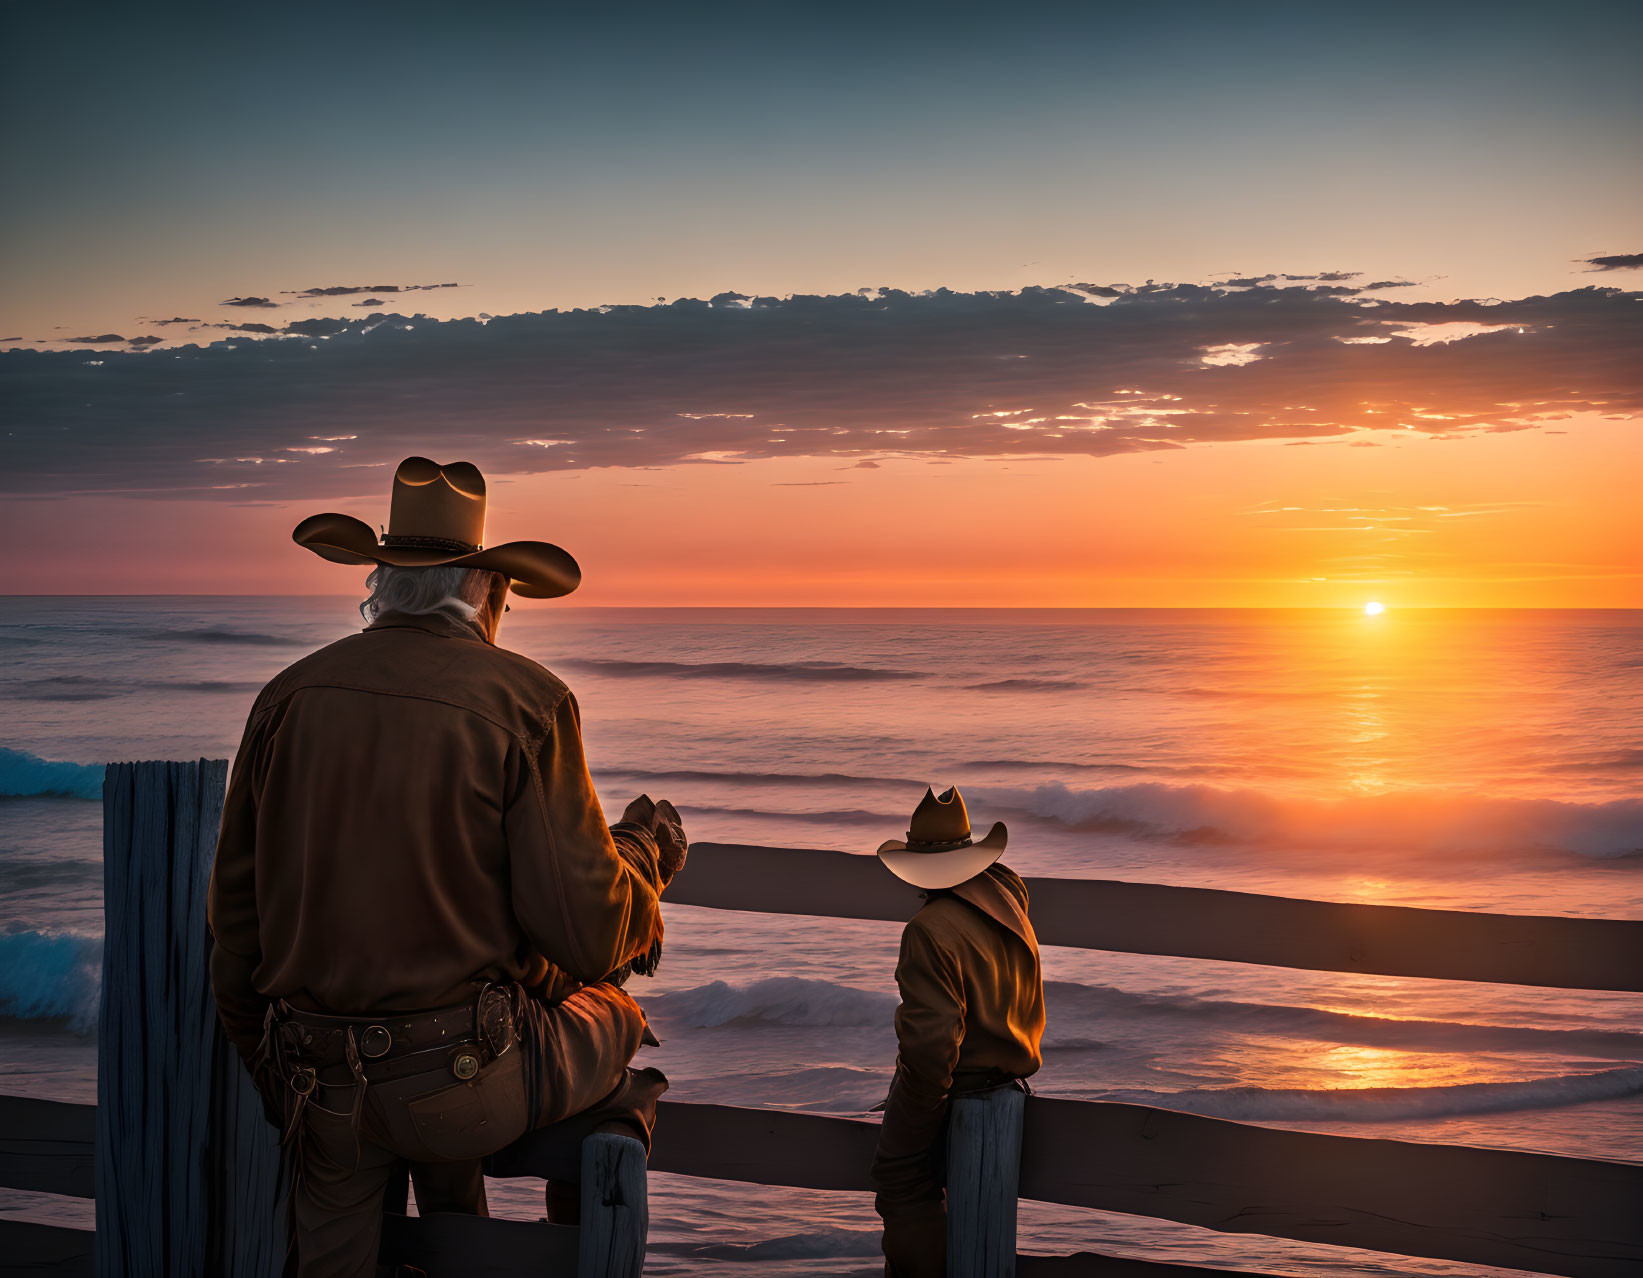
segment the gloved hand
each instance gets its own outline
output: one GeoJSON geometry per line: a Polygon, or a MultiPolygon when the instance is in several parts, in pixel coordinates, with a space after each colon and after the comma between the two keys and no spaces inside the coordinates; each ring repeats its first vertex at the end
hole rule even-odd
{"type": "Polygon", "coordinates": [[[688,843],[679,814],[669,800],[654,801],[647,795],[641,794],[628,805],[623,814],[622,820],[649,831],[655,839],[658,853],[658,871],[661,883],[665,886],[684,864],[688,853],[688,843]]]}

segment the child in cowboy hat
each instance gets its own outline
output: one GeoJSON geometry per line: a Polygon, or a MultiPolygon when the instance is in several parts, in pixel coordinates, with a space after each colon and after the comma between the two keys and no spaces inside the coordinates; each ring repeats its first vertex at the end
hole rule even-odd
{"type": "Polygon", "coordinates": [[[926,892],[926,902],[904,930],[896,975],[901,998],[896,1018],[899,1052],[873,1167],[876,1207],[883,1220],[887,1278],[941,1278],[947,1265],[943,1159],[949,1099],[1017,1084],[1039,1069],[1045,1016],[1038,943],[1027,913],[1028,893],[1020,877],[999,862],[1008,838],[1004,823],[996,823],[985,838],[973,841],[964,801],[956,788],[939,796],[928,790],[912,817],[906,840],[883,843],[877,854],[892,873],[926,892]]]}

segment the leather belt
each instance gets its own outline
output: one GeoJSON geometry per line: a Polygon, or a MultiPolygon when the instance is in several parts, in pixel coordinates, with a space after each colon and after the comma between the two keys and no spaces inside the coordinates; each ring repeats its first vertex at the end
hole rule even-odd
{"type": "Polygon", "coordinates": [[[349,1029],[353,1031],[359,1054],[368,1060],[380,1060],[391,1055],[410,1053],[440,1046],[474,1041],[477,1037],[475,1002],[424,1012],[371,1017],[337,1016],[291,1009],[281,1020],[292,1027],[292,1048],[323,1063],[344,1059],[349,1029]]]}
{"type": "Polygon", "coordinates": [[[290,1072],[292,1090],[306,1096],[318,1086],[351,1086],[357,1082],[376,1083],[425,1073],[446,1072],[457,1080],[471,1079],[486,1065],[512,1047],[517,1038],[516,1002],[520,992],[516,986],[485,986],[473,1001],[434,1010],[372,1017],[342,1016],[280,1006],[276,1031],[290,1072]]]}

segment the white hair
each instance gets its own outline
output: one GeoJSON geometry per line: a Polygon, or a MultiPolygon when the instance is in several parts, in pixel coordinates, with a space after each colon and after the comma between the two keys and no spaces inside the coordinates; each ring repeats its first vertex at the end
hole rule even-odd
{"type": "Polygon", "coordinates": [[[469,622],[478,618],[487,604],[496,572],[451,565],[409,567],[381,564],[367,576],[368,597],[359,605],[362,616],[369,624],[390,611],[422,616],[445,611],[469,622]]]}

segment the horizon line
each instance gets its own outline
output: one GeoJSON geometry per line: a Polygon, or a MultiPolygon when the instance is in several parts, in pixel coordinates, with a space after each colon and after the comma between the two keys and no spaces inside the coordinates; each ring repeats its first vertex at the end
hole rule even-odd
{"type": "MultiPolygon", "coordinates": [[[[1336,605],[1270,604],[1266,605],[1124,604],[1092,605],[981,604],[654,604],[558,604],[566,611],[740,610],[745,611],[983,611],[1008,612],[1189,611],[1361,612],[1363,601],[1336,605]]],[[[172,593],[56,592],[52,593],[0,592],[1,599],[129,599],[168,600],[224,599],[359,600],[357,593],[172,593]]],[[[1643,605],[1591,606],[1386,604],[1387,612],[1643,612],[1643,605]]]]}

